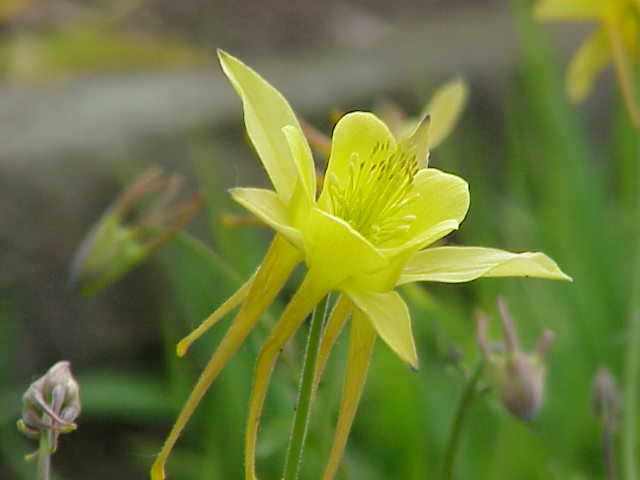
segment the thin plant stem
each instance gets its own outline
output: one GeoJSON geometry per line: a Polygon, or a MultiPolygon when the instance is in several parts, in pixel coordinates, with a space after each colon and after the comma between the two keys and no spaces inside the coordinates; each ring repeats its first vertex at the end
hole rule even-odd
{"type": "MultiPolygon", "coordinates": [[[[625,480],[636,480],[638,463],[637,456],[637,434],[636,430],[638,425],[637,417],[638,399],[638,378],[640,374],[640,244],[636,240],[634,261],[631,282],[629,324],[625,356],[624,371],[623,409],[622,436],[622,461],[625,480]]],[[[632,238],[637,239],[640,234],[640,192],[636,192],[636,199],[631,218],[635,234],[632,238]]],[[[635,145],[636,159],[638,163],[636,167],[636,189],[640,189],[640,140],[636,138],[635,145]]]]}
{"type": "Polygon", "coordinates": [[[467,383],[460,401],[457,408],[454,421],[449,436],[445,453],[441,480],[451,480],[453,477],[453,469],[461,438],[462,429],[471,406],[478,394],[478,382],[484,367],[484,360],[479,361],[467,383]]]}
{"type": "Polygon", "coordinates": [[[50,480],[51,448],[51,433],[47,430],[43,430],[40,435],[39,449],[37,455],[37,480],[50,480]]]}
{"type": "Polygon", "coordinates": [[[311,325],[306,350],[295,416],[284,468],[283,480],[297,480],[311,411],[314,378],[322,329],[327,311],[328,295],[316,307],[312,316],[311,325]]]}
{"type": "Polygon", "coordinates": [[[606,423],[605,422],[602,439],[603,456],[605,472],[607,480],[618,480],[615,449],[615,427],[610,421],[606,423]]]}
{"type": "Polygon", "coordinates": [[[630,318],[630,332],[628,338],[625,363],[625,384],[623,402],[624,409],[623,410],[624,420],[622,424],[623,432],[622,442],[624,478],[627,480],[637,480],[636,470],[637,460],[636,456],[637,442],[637,436],[636,431],[637,425],[638,377],[640,374],[640,311],[637,307],[630,318]]]}

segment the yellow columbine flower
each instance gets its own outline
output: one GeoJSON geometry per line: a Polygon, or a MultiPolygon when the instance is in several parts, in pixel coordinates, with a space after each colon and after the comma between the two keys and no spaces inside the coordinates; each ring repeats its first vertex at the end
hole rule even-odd
{"type": "Polygon", "coordinates": [[[578,102],[583,100],[591,91],[595,77],[612,59],[625,102],[635,127],[640,128],[640,114],[634,91],[634,83],[632,71],[633,65],[637,58],[638,38],[640,23],[640,0],[539,0],[535,9],[536,18],[547,20],[564,20],[581,22],[585,21],[598,23],[598,27],[581,45],[571,61],[567,73],[567,90],[572,101],[578,102]]]}
{"type": "Polygon", "coordinates": [[[228,53],[218,52],[222,68],[243,101],[246,130],[276,190],[237,188],[230,190],[234,199],[278,232],[257,272],[194,332],[178,344],[178,355],[183,355],[192,341],[237,305],[243,305],[192,392],[153,467],[152,479],[163,479],[165,459],[202,396],[279,291],[297,263],[303,261],[307,268],[306,276],[267,339],[258,356],[248,414],[245,449],[245,479],[255,480],[255,448],[260,416],[269,380],[279,352],[319,301],[333,290],[340,294],[324,330],[320,346],[316,384],[337,335],[351,313],[352,323],[345,383],[334,444],[324,478],[332,479],[342,455],[364,383],[374,340],[379,336],[409,367],[419,367],[407,305],[393,287],[415,281],[465,282],[479,277],[528,276],[558,279],[570,279],[543,253],[513,253],[487,248],[440,247],[424,249],[457,228],[469,206],[468,184],[459,177],[428,167],[428,118],[420,122],[410,137],[397,141],[384,123],[371,113],[355,112],[343,116],[335,127],[323,190],[317,196],[314,164],[311,151],[293,111],[282,95],[254,71],[228,53]]]}

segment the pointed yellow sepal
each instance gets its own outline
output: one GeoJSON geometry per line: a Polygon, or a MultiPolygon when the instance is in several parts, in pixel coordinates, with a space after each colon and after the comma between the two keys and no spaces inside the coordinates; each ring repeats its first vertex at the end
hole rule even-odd
{"type": "Polygon", "coordinates": [[[398,284],[402,284],[419,281],[447,282],[451,283],[466,282],[482,277],[531,277],[572,281],[571,277],[565,274],[552,259],[540,252],[534,252],[514,253],[498,249],[478,247],[460,247],[447,246],[426,249],[416,253],[406,265],[399,279],[398,284]]]}
{"type": "MultiPolygon", "coordinates": [[[[300,125],[292,109],[282,94],[262,78],[258,73],[236,58],[221,50],[217,51],[222,68],[242,100],[247,132],[277,192],[285,202],[290,199],[297,184],[298,171],[311,176],[314,165],[308,165],[311,154],[293,157],[287,138],[281,129],[289,125],[303,135],[300,125]],[[305,161],[305,165],[296,166],[296,161],[305,161]]],[[[311,184],[313,179],[306,178],[304,183],[311,184]]]]}

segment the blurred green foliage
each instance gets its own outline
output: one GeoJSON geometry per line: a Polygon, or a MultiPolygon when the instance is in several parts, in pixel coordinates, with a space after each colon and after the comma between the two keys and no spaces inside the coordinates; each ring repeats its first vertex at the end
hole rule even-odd
{"type": "MultiPolygon", "coordinates": [[[[521,44],[520,70],[509,82],[509,93],[500,107],[501,125],[488,124],[482,112],[466,111],[461,125],[433,156],[434,165],[468,179],[471,187],[471,211],[452,243],[545,251],[575,280],[573,285],[536,280],[486,279],[467,285],[433,285],[405,288],[403,294],[411,305],[422,368],[417,374],[408,369],[380,343],[339,476],[342,480],[421,479],[438,478],[447,438],[464,384],[461,367],[470,368],[478,356],[472,312],[477,306],[493,314],[497,294],[506,296],[526,347],[532,346],[544,327],[557,333],[549,360],[547,394],[541,414],[533,425],[525,425],[512,418],[491,394],[483,397],[472,407],[456,465],[456,479],[573,479],[601,477],[600,428],[591,412],[590,383],[598,365],[605,364],[621,379],[628,314],[630,258],[635,247],[633,210],[638,191],[638,141],[620,104],[608,131],[609,145],[597,151],[585,123],[565,99],[561,70],[553,61],[552,47],[525,8],[514,8],[521,44]]],[[[226,168],[228,150],[224,143],[194,133],[188,157],[207,200],[211,236],[203,240],[216,251],[222,263],[210,263],[190,242],[174,241],[161,252],[162,263],[168,273],[171,294],[158,300],[164,313],[156,322],[163,335],[164,372],[117,374],[97,370],[80,376],[84,408],[75,437],[83,437],[83,422],[125,423],[148,428],[148,433],[133,432],[125,456],[134,478],[142,478],[199,370],[220,339],[229,321],[224,321],[197,343],[185,360],[175,357],[175,343],[233,291],[258,263],[265,250],[267,233],[258,228],[228,228],[218,222],[222,214],[236,210],[223,187],[234,182],[236,172],[226,168]]],[[[245,414],[254,361],[270,321],[268,317],[218,378],[168,463],[176,479],[195,480],[240,478],[245,414]]],[[[278,367],[264,412],[258,459],[263,478],[279,478],[296,396],[298,367],[306,332],[300,332],[286,359],[278,367]]],[[[0,289],[0,454],[11,479],[31,479],[30,469],[20,461],[29,446],[12,429],[19,410],[18,395],[3,376],[17,356],[12,341],[16,316],[9,292],[0,289]]],[[[316,479],[327,456],[335,420],[345,353],[344,337],[333,354],[315,406],[301,479],[316,479]]],[[[51,55],[68,40],[80,59],[98,38],[95,32],[80,42],[64,35],[47,45],[51,55]]],[[[120,44],[133,57],[147,58],[148,52],[120,44]]],[[[95,62],[110,62],[109,55],[95,62]]]]}

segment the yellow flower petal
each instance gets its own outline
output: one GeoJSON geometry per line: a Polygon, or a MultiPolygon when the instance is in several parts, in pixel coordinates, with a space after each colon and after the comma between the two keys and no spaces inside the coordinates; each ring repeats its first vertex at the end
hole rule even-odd
{"type": "Polygon", "coordinates": [[[302,238],[300,232],[291,225],[293,219],[290,216],[290,211],[276,193],[270,190],[254,188],[234,188],[229,191],[235,201],[236,201],[272,228],[283,235],[294,245],[302,250],[302,238]]]}
{"type": "Polygon", "coordinates": [[[535,18],[546,20],[584,20],[595,19],[602,13],[603,7],[609,1],[595,0],[540,0],[536,5],[534,11],[535,18]]]}
{"type": "Polygon", "coordinates": [[[568,67],[566,84],[569,97],[574,102],[580,102],[588,95],[592,88],[596,76],[607,64],[611,59],[611,51],[606,34],[603,29],[599,29],[584,41],[572,59],[568,67]]]}
{"type": "Polygon", "coordinates": [[[395,291],[380,293],[351,288],[347,287],[345,291],[357,307],[364,312],[378,334],[396,354],[414,370],[418,369],[418,359],[411,327],[411,320],[408,308],[401,296],[395,291]]]}
{"type": "Polygon", "coordinates": [[[301,130],[290,125],[286,125],[282,130],[286,138],[294,158],[300,182],[309,199],[314,201],[316,196],[316,187],[315,168],[312,153],[308,143],[301,130]]]}
{"type": "Polygon", "coordinates": [[[281,317],[272,330],[261,350],[257,359],[252,391],[250,399],[245,439],[245,480],[256,480],[255,469],[255,459],[256,443],[262,409],[268,386],[275,363],[282,348],[319,301],[328,293],[329,289],[325,287],[321,279],[314,275],[314,271],[309,271],[302,284],[287,306],[281,317]]]}
{"type": "Polygon", "coordinates": [[[256,274],[254,273],[238,290],[221,305],[206,319],[195,329],[178,343],[177,348],[177,354],[180,358],[185,355],[190,345],[209,329],[213,326],[228,313],[245,300],[250,291],[251,286],[256,274]]]}
{"type": "MultiPolygon", "coordinates": [[[[353,112],[345,115],[338,122],[333,132],[331,153],[325,178],[335,177],[343,185],[347,182],[351,173],[349,165],[356,154],[358,162],[368,162],[372,157],[372,150],[379,144],[388,143],[390,152],[394,150],[396,146],[395,139],[385,124],[373,114],[366,112],[353,112]]],[[[325,205],[327,191],[326,188],[321,196],[322,205],[325,205]]]]}
{"type": "Polygon", "coordinates": [[[532,277],[563,280],[571,280],[571,278],[561,271],[555,262],[543,253],[535,252],[514,253],[498,249],[477,247],[447,247],[430,248],[420,251],[408,262],[397,284],[421,281],[449,282],[453,283],[470,281],[480,277],[532,277]]]}
{"type": "Polygon", "coordinates": [[[454,79],[438,89],[423,110],[422,115],[429,115],[431,118],[431,125],[429,133],[429,144],[431,149],[437,147],[451,132],[457,123],[467,101],[469,92],[468,84],[463,79],[454,79]]]}
{"type": "Polygon", "coordinates": [[[151,469],[151,480],[163,480],[165,476],[165,464],[168,457],[183,429],[208,389],[219,373],[253,328],[266,308],[270,305],[274,298],[280,290],[294,268],[300,262],[300,253],[280,235],[276,235],[262,264],[258,269],[246,300],[221,342],[209,361],[189,396],[151,469]]]}
{"type": "Polygon", "coordinates": [[[436,169],[429,168],[420,171],[415,178],[412,194],[418,194],[419,198],[404,211],[408,214],[414,213],[417,218],[410,226],[409,235],[424,231],[446,220],[453,220],[460,224],[466,216],[470,204],[469,189],[467,182],[458,176],[446,173],[436,169]]]}
{"type": "Polygon", "coordinates": [[[366,379],[372,351],[375,344],[376,332],[362,313],[356,310],[353,316],[346,370],[342,393],[339,415],[329,460],[323,476],[323,480],[332,480],[334,477],[344,452],[349,434],[356,412],[366,379]]]}
{"type": "Polygon", "coordinates": [[[348,278],[360,273],[364,273],[379,270],[387,265],[387,260],[365,239],[349,225],[345,222],[315,207],[310,213],[308,226],[304,232],[305,260],[309,269],[314,271],[323,278],[326,284],[335,287],[348,278]]]}
{"type": "MultiPolygon", "coordinates": [[[[277,192],[285,202],[290,199],[296,186],[299,170],[307,175],[313,172],[313,165],[296,166],[297,161],[309,161],[309,156],[294,157],[282,128],[290,125],[302,134],[302,130],[296,117],[286,99],[257,73],[239,60],[225,52],[219,50],[218,55],[223,70],[242,99],[247,132],[277,192]]],[[[305,183],[312,183],[315,179],[306,179],[305,183]]]]}
{"type": "Polygon", "coordinates": [[[413,189],[409,196],[415,195],[416,199],[403,209],[402,214],[416,217],[408,224],[408,228],[405,233],[396,235],[392,240],[380,246],[387,252],[399,251],[422,248],[435,241],[457,228],[466,215],[470,203],[468,184],[460,177],[442,172],[436,169],[429,168],[419,171],[415,178],[413,189]]]}
{"type": "Polygon", "coordinates": [[[425,167],[428,163],[430,145],[432,132],[431,127],[431,121],[430,116],[425,114],[419,122],[415,126],[412,133],[406,139],[401,142],[401,148],[404,147],[408,150],[411,150],[411,147],[415,148],[415,151],[418,167],[425,167]]]}

